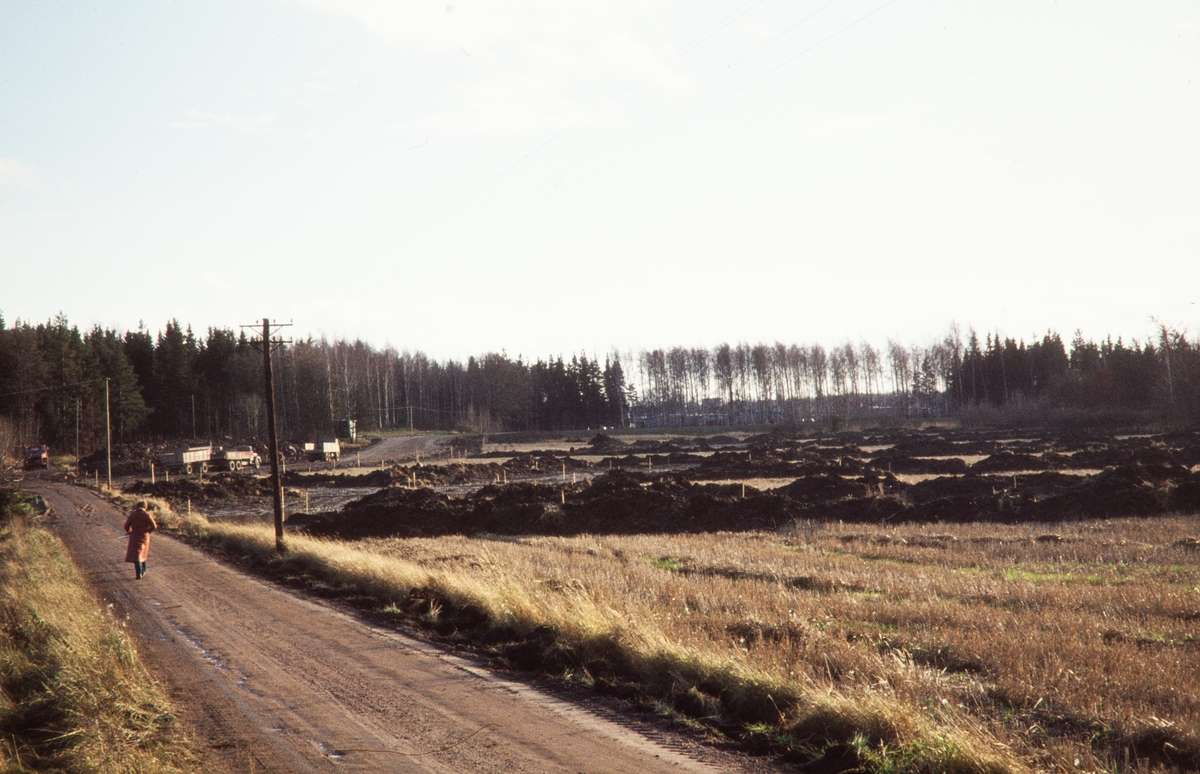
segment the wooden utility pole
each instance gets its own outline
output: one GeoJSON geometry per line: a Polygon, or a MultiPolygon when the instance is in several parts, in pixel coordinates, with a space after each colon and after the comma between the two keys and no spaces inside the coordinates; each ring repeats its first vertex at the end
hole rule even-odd
{"type": "Polygon", "coordinates": [[[108,490],[112,491],[112,466],[111,443],[111,425],[109,387],[110,380],[106,377],[105,382],[105,398],[106,420],[106,446],[107,468],[107,486],[108,490]]]}
{"type": "MultiPolygon", "coordinates": [[[[262,339],[254,343],[261,344],[264,357],[264,369],[267,410],[269,454],[271,469],[270,479],[273,497],[276,544],[277,553],[281,554],[285,552],[283,529],[284,514],[283,497],[278,441],[271,355],[274,348],[290,342],[291,340],[271,339],[272,323],[265,316],[262,320],[262,339]]],[[[290,322],[285,324],[279,323],[273,324],[276,329],[292,325],[290,322]]]]}

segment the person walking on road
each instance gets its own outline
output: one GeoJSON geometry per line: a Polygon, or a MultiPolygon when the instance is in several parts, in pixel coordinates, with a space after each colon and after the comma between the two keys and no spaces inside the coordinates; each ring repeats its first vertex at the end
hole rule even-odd
{"type": "Polygon", "coordinates": [[[135,564],[135,579],[141,579],[145,575],[150,541],[150,534],[159,527],[148,511],[146,501],[138,501],[129,515],[124,525],[124,530],[129,536],[129,541],[126,553],[125,562],[135,564]]]}

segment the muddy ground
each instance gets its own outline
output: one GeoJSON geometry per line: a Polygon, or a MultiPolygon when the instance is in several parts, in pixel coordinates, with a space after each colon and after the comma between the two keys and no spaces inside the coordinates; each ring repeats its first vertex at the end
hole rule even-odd
{"type": "MultiPolygon", "coordinates": [[[[845,433],[817,438],[767,434],[742,441],[732,438],[673,438],[627,444],[602,434],[568,452],[547,451],[438,464],[392,465],[360,473],[288,471],[284,480],[290,504],[306,492],[346,490],[346,498],[322,498],[339,508],[311,516],[294,514],[291,523],[313,534],[346,538],[486,533],[551,535],[774,530],[798,520],[858,522],[1042,522],[1200,511],[1200,434],[1192,432],[1130,437],[1091,435],[1057,436],[976,431],[845,433]],[[736,482],[757,479],[791,479],[791,483],[767,491],[736,482]]],[[[221,510],[239,503],[270,511],[267,480],[240,473],[151,484],[140,480],[126,490],[221,510]]]]}

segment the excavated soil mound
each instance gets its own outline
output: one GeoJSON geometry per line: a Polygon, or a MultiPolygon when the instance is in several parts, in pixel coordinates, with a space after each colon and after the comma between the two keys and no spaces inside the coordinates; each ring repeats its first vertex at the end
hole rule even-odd
{"type": "MultiPolygon", "coordinates": [[[[590,449],[617,452],[597,465],[557,451],[514,455],[502,463],[397,466],[360,475],[289,474],[290,486],[381,487],[379,492],[346,505],[341,511],[313,516],[308,532],[346,538],[456,534],[614,534],[770,530],[799,519],[883,522],[1054,521],[1200,511],[1200,476],[1178,461],[1200,456],[1200,435],[1109,438],[1087,435],[1063,440],[1039,435],[974,431],[928,433],[845,433],[817,438],[789,438],[776,434],[763,435],[704,456],[694,454],[699,438],[625,443],[599,433],[589,441],[590,449]],[[717,485],[705,481],[784,477],[792,483],[765,492],[740,483],[717,485]],[[606,474],[574,483],[558,483],[564,469],[571,471],[612,467],[606,474]],[[896,473],[932,476],[912,486],[896,478],[896,473]],[[1103,467],[1092,476],[1065,474],[1057,470],[1103,467]],[[442,487],[465,491],[483,484],[470,495],[452,496],[435,491],[442,487]],[[971,467],[960,457],[980,453],[989,455],[971,467]],[[885,449],[867,460],[866,447],[885,449]],[[527,477],[543,483],[520,482],[527,477]]],[[[131,491],[199,502],[219,502],[242,495],[269,495],[265,483],[248,476],[231,476],[136,486],[131,491]]]]}
{"type": "Polygon", "coordinates": [[[566,455],[558,455],[542,452],[516,455],[504,463],[502,467],[510,474],[552,473],[559,472],[565,467],[566,471],[581,470],[590,467],[590,462],[566,455]]]}
{"type": "MultiPolygon", "coordinates": [[[[164,447],[149,446],[144,444],[117,444],[112,447],[112,470],[114,475],[125,476],[142,474],[148,471],[151,462],[156,462],[164,447]]],[[[92,474],[98,472],[103,476],[107,469],[108,457],[106,449],[101,449],[89,455],[80,458],[79,464],[82,474],[92,474]]]]}
{"type": "Polygon", "coordinates": [[[778,478],[797,477],[829,471],[834,471],[841,475],[862,474],[864,464],[855,457],[831,456],[827,458],[810,450],[795,448],[770,448],[758,447],[747,451],[719,451],[706,458],[701,458],[698,465],[690,474],[694,479],[751,478],[778,478]]]}
{"type": "MultiPolygon", "coordinates": [[[[984,460],[998,472],[981,475],[971,468],[966,475],[944,475],[908,486],[891,474],[848,456],[832,462],[789,443],[781,448],[717,452],[687,472],[655,475],[618,469],[589,481],[568,485],[517,484],[484,486],[468,497],[454,498],[429,490],[390,486],[313,522],[307,532],[350,539],[390,535],[491,534],[617,534],[710,532],[777,528],[794,519],[863,522],[1063,521],[1116,516],[1144,516],[1200,510],[1200,475],[1176,464],[1124,464],[1089,476],[1030,470],[1045,458],[1003,450],[984,460]],[[791,475],[793,483],[764,493],[751,486],[699,484],[692,479],[715,474],[724,475],[791,475]]],[[[532,454],[517,463],[523,468],[560,466],[571,458],[532,454]]],[[[410,481],[401,471],[397,479],[410,481]]]]}
{"type": "Polygon", "coordinates": [[[978,474],[1002,472],[1027,471],[1042,471],[1050,469],[1051,463],[1042,457],[1024,453],[1018,453],[1008,450],[1004,450],[995,453],[977,462],[971,466],[971,471],[978,474]]]}
{"type": "Polygon", "coordinates": [[[670,476],[654,478],[617,469],[587,484],[554,487],[528,483],[485,487],[466,498],[450,498],[428,490],[386,489],[347,505],[340,513],[327,515],[306,527],[310,534],[350,539],[369,537],[488,533],[497,534],[622,534],[777,529],[799,513],[798,504],[788,498],[761,493],[747,486],[745,498],[739,485],[698,485],[670,476]]]}
{"type": "Polygon", "coordinates": [[[159,481],[153,484],[141,479],[125,489],[127,493],[148,495],[173,502],[182,502],[189,499],[196,504],[224,504],[240,498],[272,495],[269,479],[244,475],[224,475],[219,477],[201,479],[187,478],[170,481],[159,481]]]}
{"type": "Polygon", "coordinates": [[[598,463],[601,468],[620,469],[635,469],[647,466],[648,461],[652,470],[653,466],[680,465],[692,465],[703,462],[706,458],[694,454],[684,453],[674,453],[670,454],[645,454],[641,455],[627,454],[621,457],[606,457],[598,463]]]}
{"type": "Polygon", "coordinates": [[[283,481],[286,486],[298,487],[307,487],[318,486],[334,488],[349,487],[377,487],[381,488],[389,486],[400,480],[393,469],[380,469],[364,474],[355,475],[347,474],[343,475],[323,472],[311,473],[302,473],[292,470],[283,475],[283,481]]]}
{"type": "Polygon", "coordinates": [[[955,457],[939,459],[917,458],[889,452],[872,458],[869,463],[872,467],[894,473],[906,474],[959,475],[966,473],[968,469],[967,464],[961,459],[955,457]]]}
{"type": "Polygon", "coordinates": [[[613,454],[625,450],[629,444],[602,433],[597,433],[588,443],[594,453],[607,454],[613,454]]]}
{"type": "Polygon", "coordinates": [[[912,457],[940,457],[955,456],[965,454],[963,447],[944,438],[939,437],[935,438],[915,439],[905,439],[894,443],[889,451],[897,455],[912,457]]]}
{"type": "Polygon", "coordinates": [[[796,502],[808,505],[816,505],[856,497],[865,497],[868,493],[868,484],[861,481],[847,479],[829,472],[823,472],[798,478],[790,484],[775,490],[775,493],[788,497],[796,502]]]}
{"type": "Polygon", "coordinates": [[[1177,464],[1175,453],[1168,447],[1156,445],[1130,444],[1122,444],[1109,447],[1081,450],[1071,455],[1071,465],[1080,468],[1101,468],[1135,464],[1177,464]]]}
{"type": "Polygon", "coordinates": [[[1105,470],[1058,494],[1036,500],[1020,510],[1029,519],[1042,521],[1125,516],[1150,516],[1163,514],[1179,508],[1181,499],[1186,501],[1190,496],[1190,488],[1182,493],[1182,498],[1176,496],[1179,484],[1190,484],[1196,479],[1186,468],[1170,465],[1144,465],[1136,463],[1105,470]]]}

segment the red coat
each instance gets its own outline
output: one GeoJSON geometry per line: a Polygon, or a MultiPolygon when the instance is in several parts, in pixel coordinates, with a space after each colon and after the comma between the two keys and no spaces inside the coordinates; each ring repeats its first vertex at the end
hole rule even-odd
{"type": "Polygon", "coordinates": [[[125,560],[128,564],[147,560],[150,541],[150,534],[157,529],[157,524],[147,511],[137,507],[128,517],[124,525],[124,531],[130,535],[125,560]]]}

